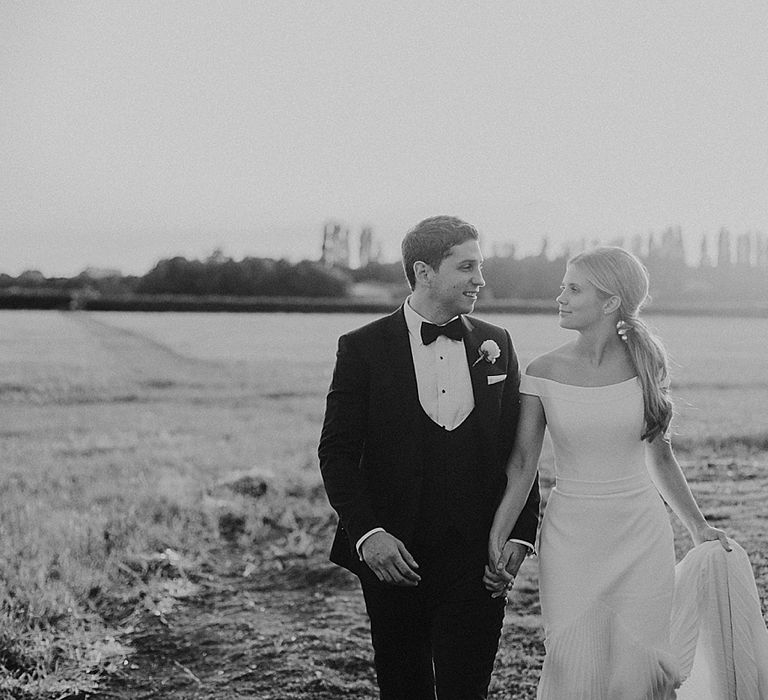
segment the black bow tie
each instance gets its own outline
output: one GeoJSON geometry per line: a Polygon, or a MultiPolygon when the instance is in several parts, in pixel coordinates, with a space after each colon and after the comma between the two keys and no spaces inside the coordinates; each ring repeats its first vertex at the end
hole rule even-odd
{"type": "Polygon", "coordinates": [[[424,344],[428,345],[435,341],[439,335],[444,335],[453,340],[462,340],[462,324],[459,316],[447,324],[440,326],[426,322],[421,322],[421,337],[424,344]]]}

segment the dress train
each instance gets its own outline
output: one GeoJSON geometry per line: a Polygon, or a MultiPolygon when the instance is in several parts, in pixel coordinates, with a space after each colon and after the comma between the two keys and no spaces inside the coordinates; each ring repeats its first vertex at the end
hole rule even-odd
{"type": "Polygon", "coordinates": [[[675,568],[675,591],[671,627],[672,648],[678,657],[681,675],[685,680],[677,692],[677,700],[768,700],[768,633],[761,611],[759,596],[747,554],[741,546],[729,539],[733,552],[727,553],[718,542],[707,542],[692,549],[675,568]]]}

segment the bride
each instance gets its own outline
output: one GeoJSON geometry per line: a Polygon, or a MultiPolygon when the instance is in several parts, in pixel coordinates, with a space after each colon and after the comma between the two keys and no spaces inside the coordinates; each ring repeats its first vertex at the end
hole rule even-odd
{"type": "Polygon", "coordinates": [[[669,698],[768,700],[768,638],[747,554],[721,530],[709,526],[696,503],[670,445],[669,428],[672,415],[666,353],[639,315],[648,294],[648,273],[636,257],[619,247],[601,247],[570,259],[558,298],[560,326],[579,332],[574,341],[532,360],[521,380],[521,414],[515,448],[507,467],[508,485],[492,525],[484,584],[498,597],[514,578],[505,569],[512,548],[505,544],[535,477],[545,429],[549,429],[555,452],[556,484],[549,497],[540,534],[540,593],[546,652],[538,692],[539,700],[663,700],[669,698]],[[674,510],[691,534],[695,547],[676,568],[672,530],[663,500],[674,510]]]}

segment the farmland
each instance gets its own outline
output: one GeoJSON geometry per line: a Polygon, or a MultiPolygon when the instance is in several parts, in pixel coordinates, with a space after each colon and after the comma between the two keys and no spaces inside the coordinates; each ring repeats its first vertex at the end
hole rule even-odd
{"type": "MultiPolygon", "coordinates": [[[[0,663],[5,667],[0,690],[11,697],[198,698],[375,698],[362,600],[352,579],[325,560],[335,519],[321,488],[315,453],[337,335],[374,317],[362,314],[172,314],[5,311],[0,339],[0,558],[3,604],[0,610],[0,663]]],[[[768,519],[761,504],[768,479],[768,319],[655,316],[650,319],[667,343],[673,360],[673,390],[679,414],[674,423],[674,445],[705,513],[749,551],[765,610],[768,597],[768,519]]],[[[508,612],[491,698],[532,698],[543,651],[534,561],[528,561],[508,612]]],[[[510,329],[523,363],[568,338],[551,315],[485,317],[510,329]]],[[[552,453],[547,446],[541,463],[544,494],[552,482],[552,453]]],[[[675,522],[679,555],[690,545],[687,536],[675,522]]]]}

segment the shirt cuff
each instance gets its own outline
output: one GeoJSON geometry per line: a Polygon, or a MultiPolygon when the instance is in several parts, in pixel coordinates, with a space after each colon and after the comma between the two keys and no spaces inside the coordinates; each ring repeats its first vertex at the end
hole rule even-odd
{"type": "Polygon", "coordinates": [[[532,544],[526,541],[514,538],[510,538],[506,541],[513,542],[524,545],[528,548],[527,556],[532,557],[537,555],[535,548],[532,544]]]}
{"type": "Polygon", "coordinates": [[[355,546],[360,561],[363,561],[361,550],[362,544],[372,535],[379,532],[386,532],[383,527],[378,527],[369,531],[362,536],[357,542],[355,546]]]}

